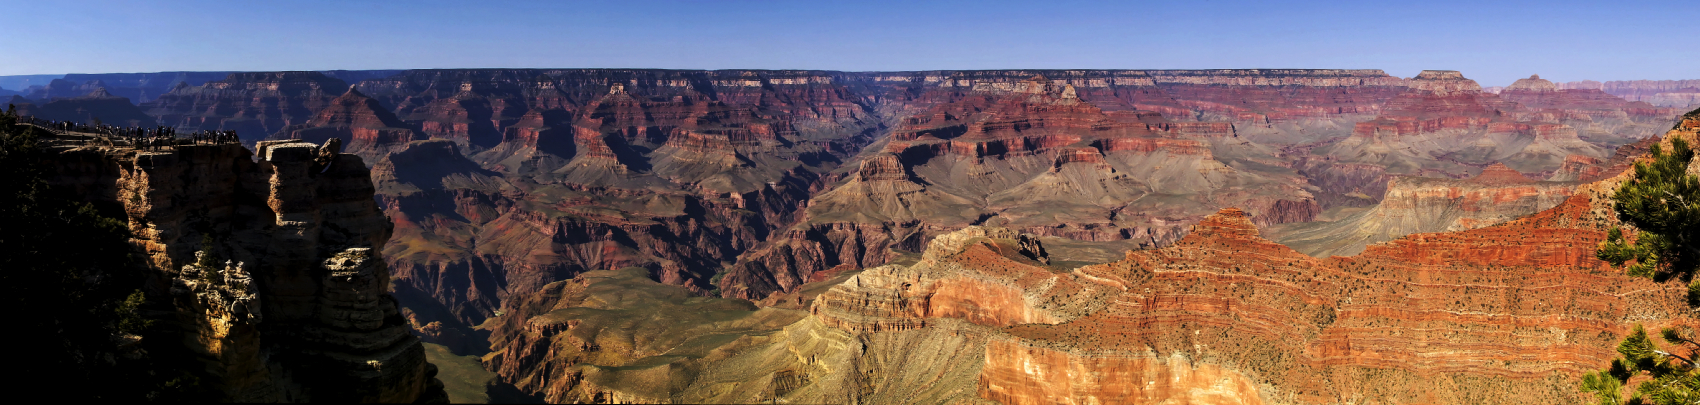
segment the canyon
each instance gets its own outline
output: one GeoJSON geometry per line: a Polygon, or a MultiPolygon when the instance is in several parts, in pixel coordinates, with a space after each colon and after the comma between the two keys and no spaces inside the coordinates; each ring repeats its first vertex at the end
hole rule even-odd
{"type": "Polygon", "coordinates": [[[242,325],[230,304],[182,303],[184,336],[217,336],[206,353],[239,401],[341,397],[301,365],[267,363],[264,353],[306,353],[337,361],[379,361],[357,381],[390,381],[400,388],[357,391],[361,398],[410,401],[435,386],[418,341],[443,345],[455,355],[479,355],[501,383],[551,402],[1195,402],[1200,403],[1505,402],[1508,395],[1564,404],[1575,374],[1598,367],[1633,321],[1694,325],[1674,286],[1620,276],[1591,255],[1614,219],[1606,196],[1630,165],[1663,136],[1692,136],[1696,123],[1676,84],[1576,86],[1530,77],[1492,93],[1457,71],[1427,71],[1406,79],[1375,70],[1285,69],[848,72],[779,70],[546,69],[424,69],[399,71],[251,72],[130,78],[136,97],[112,97],[121,77],[54,81],[51,96],[13,96],[21,111],[68,121],[119,109],[131,124],[236,131],[247,146],[199,146],[162,154],[67,151],[81,171],[61,182],[98,202],[124,205],[162,283],[199,296],[258,296],[264,320],[242,325]],[[229,241],[216,255],[245,263],[259,290],[209,294],[230,284],[170,281],[235,270],[188,267],[204,233],[229,241]],[[132,178],[172,177],[194,184],[155,184],[132,178]]]}
{"type": "MultiPolygon", "coordinates": [[[[1574,378],[1611,361],[1615,344],[1637,324],[1694,328],[1698,321],[1680,283],[1630,277],[1594,257],[1595,246],[1618,221],[1608,196],[1631,172],[1573,187],[1563,202],[1532,215],[1474,229],[1410,235],[1365,247],[1359,255],[1316,258],[1262,238],[1251,214],[1236,208],[1225,208],[1193,225],[1190,233],[1166,247],[1126,252],[1122,260],[1065,269],[1036,236],[1006,228],[971,226],[933,238],[915,262],[862,269],[803,289],[801,308],[759,307],[720,298],[691,298],[686,291],[643,278],[641,269],[591,272],[548,286],[519,305],[495,327],[495,350],[485,361],[504,379],[543,395],[549,402],[1074,403],[1583,403],[1574,378]]],[[[1470,182],[1528,184],[1534,182],[1498,166],[1470,182]]],[[[1662,140],[1700,138],[1700,112],[1695,112],[1662,140]]]]}

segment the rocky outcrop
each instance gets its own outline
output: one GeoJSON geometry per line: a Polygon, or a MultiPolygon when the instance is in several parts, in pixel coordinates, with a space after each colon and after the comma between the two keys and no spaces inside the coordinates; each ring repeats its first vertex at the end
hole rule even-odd
{"type": "Polygon", "coordinates": [[[1164,357],[1103,353],[1088,349],[1046,347],[1018,339],[1004,337],[990,340],[986,346],[986,358],[976,388],[981,397],[1003,404],[1068,404],[1097,402],[1221,404],[1266,404],[1253,381],[1238,373],[1215,364],[1195,363],[1183,354],[1164,357]]]}
{"type": "Polygon", "coordinates": [[[1538,74],[1524,79],[1520,79],[1516,81],[1511,85],[1502,90],[1515,92],[1519,91],[1536,92],[1555,92],[1559,90],[1558,86],[1550,81],[1540,78],[1538,74]]]}
{"type": "Polygon", "coordinates": [[[443,400],[442,388],[417,339],[411,336],[394,300],[386,291],[391,277],[375,249],[389,239],[391,226],[374,203],[369,174],[360,158],[304,142],[261,142],[258,155],[239,145],[183,145],[159,151],[86,147],[59,150],[50,180],[98,205],[122,211],[134,236],[131,242],[149,269],[148,299],[171,309],[165,335],[144,340],[185,346],[206,368],[189,371],[223,400],[246,402],[307,401],[413,402],[443,400]]]}
{"type": "Polygon", "coordinates": [[[1439,95],[1447,95],[1457,93],[1481,92],[1481,86],[1472,80],[1465,78],[1461,72],[1452,70],[1425,70],[1409,80],[1410,86],[1414,89],[1433,93],[1439,95]]]}

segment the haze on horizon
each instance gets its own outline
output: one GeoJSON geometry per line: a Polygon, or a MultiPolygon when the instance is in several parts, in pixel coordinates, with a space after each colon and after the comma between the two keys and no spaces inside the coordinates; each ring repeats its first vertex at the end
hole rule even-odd
{"type": "Polygon", "coordinates": [[[1699,79],[1700,53],[1693,52],[1694,30],[1681,17],[1700,13],[1700,2],[1358,2],[1351,4],[1317,1],[1292,2],[1208,1],[1131,4],[1063,0],[1040,2],[1001,1],[875,2],[656,1],[586,2],[492,1],[475,3],[434,1],[401,3],[304,0],[265,2],[176,1],[158,5],[115,1],[49,2],[0,0],[12,39],[0,42],[0,53],[8,56],[0,75],[177,71],[233,71],[493,68],[811,69],[851,71],[998,69],[1362,68],[1409,78],[1424,69],[1456,69],[1485,86],[1504,85],[1534,73],[1553,81],[1699,79]]]}

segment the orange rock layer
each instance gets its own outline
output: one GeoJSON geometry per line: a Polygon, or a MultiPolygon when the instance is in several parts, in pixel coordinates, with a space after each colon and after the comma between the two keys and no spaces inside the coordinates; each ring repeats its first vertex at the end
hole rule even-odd
{"type": "MultiPolygon", "coordinates": [[[[1501,225],[1455,233],[1415,235],[1370,248],[1359,256],[1316,259],[1260,238],[1245,212],[1228,208],[1198,224],[1190,235],[1168,248],[1129,252],[1125,260],[1053,274],[994,242],[967,243],[953,254],[929,258],[910,268],[879,268],[862,273],[815,300],[813,314],[829,324],[860,333],[926,326],[928,317],[951,317],[1006,330],[1007,338],[991,340],[977,388],[983,397],[1009,403],[1092,403],[1137,398],[1215,403],[1332,403],[1356,398],[1376,402],[1501,403],[1572,403],[1572,377],[1610,362],[1614,345],[1634,322],[1695,324],[1677,285],[1627,277],[1592,257],[1611,220],[1594,207],[1591,195],[1578,195],[1557,208],[1501,225]],[[992,307],[996,312],[943,309],[992,307]]],[[[935,245],[928,254],[951,250],[935,245]]]]}

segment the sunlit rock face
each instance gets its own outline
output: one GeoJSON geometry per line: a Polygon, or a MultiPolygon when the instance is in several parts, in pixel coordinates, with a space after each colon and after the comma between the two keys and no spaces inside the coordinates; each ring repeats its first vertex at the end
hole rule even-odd
{"type": "Polygon", "coordinates": [[[337,153],[335,146],[285,141],[260,143],[257,154],[240,145],[184,145],[152,151],[105,147],[85,147],[62,150],[55,157],[50,181],[98,205],[122,212],[133,234],[131,242],[149,270],[147,296],[173,311],[166,321],[176,327],[150,339],[180,342],[207,367],[190,371],[223,400],[246,402],[305,401],[413,402],[442,399],[441,388],[417,338],[412,337],[395,301],[386,291],[391,277],[379,249],[390,238],[391,226],[374,201],[370,174],[359,156],[337,153]],[[199,260],[208,255],[225,260],[206,265],[199,260]]]}
{"type": "Polygon", "coordinates": [[[1463,232],[1415,235],[1372,247],[1359,256],[1317,259],[1263,239],[1245,212],[1230,208],[1203,219],[1187,237],[1166,248],[1128,252],[1123,260],[1062,271],[1045,265],[1058,259],[1030,236],[1002,228],[971,227],[936,237],[915,264],[874,267],[828,283],[802,314],[795,310],[732,305],[725,299],[687,300],[685,291],[643,279],[641,269],[587,273],[574,280],[552,284],[503,317],[496,332],[497,352],[486,360],[504,379],[556,402],[623,400],[657,402],[784,402],[1215,403],[1336,403],[1346,401],[1468,403],[1576,402],[1574,377],[1615,357],[1613,346],[1635,323],[1695,325],[1678,285],[1627,277],[1593,258],[1592,249],[1612,220],[1592,200],[1605,185],[1595,185],[1559,206],[1509,223],[1463,232]]]}

